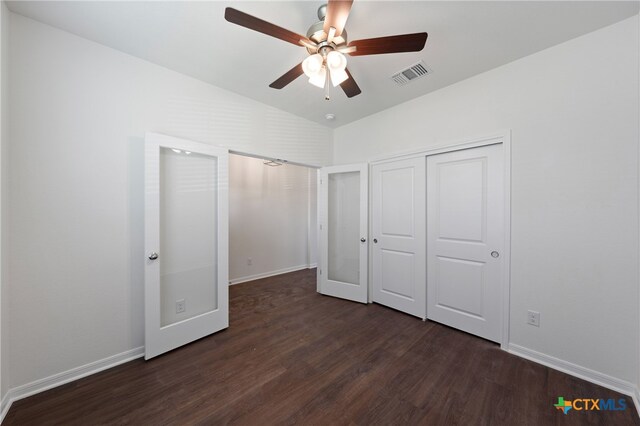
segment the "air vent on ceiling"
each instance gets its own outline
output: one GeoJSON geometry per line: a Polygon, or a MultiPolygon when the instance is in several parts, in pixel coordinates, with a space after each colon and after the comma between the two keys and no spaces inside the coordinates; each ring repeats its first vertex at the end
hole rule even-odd
{"type": "Polygon", "coordinates": [[[391,78],[397,85],[402,86],[419,78],[432,73],[432,70],[422,61],[421,61],[395,74],[391,78]]]}

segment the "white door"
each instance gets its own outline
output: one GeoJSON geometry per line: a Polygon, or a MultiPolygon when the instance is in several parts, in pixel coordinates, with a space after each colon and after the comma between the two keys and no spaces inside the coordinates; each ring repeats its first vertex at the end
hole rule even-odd
{"type": "Polygon", "coordinates": [[[504,223],[504,169],[502,144],[498,144],[430,156],[427,159],[427,219],[428,318],[496,342],[501,342],[502,318],[502,298],[504,223]]]}
{"type": "Polygon", "coordinates": [[[157,134],[147,133],[145,142],[145,360],[228,327],[228,153],[226,149],[157,134]]]}
{"type": "Polygon", "coordinates": [[[372,169],[372,241],[373,301],[424,319],[426,315],[426,264],[425,251],[426,247],[425,212],[425,157],[420,157],[374,165],[372,169]]]}
{"type": "Polygon", "coordinates": [[[364,303],[368,303],[367,270],[368,189],[368,170],[366,164],[326,167],[320,170],[320,216],[319,220],[320,230],[320,266],[318,273],[319,291],[323,294],[364,303]]]}

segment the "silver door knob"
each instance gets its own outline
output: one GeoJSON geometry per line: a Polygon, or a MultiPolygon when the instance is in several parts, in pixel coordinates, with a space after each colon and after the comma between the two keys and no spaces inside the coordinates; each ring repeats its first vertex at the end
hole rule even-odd
{"type": "Polygon", "coordinates": [[[367,241],[366,240],[364,237],[359,240],[363,243],[367,241]]]}
{"type": "Polygon", "coordinates": [[[378,242],[378,240],[374,238],[373,242],[376,243],[378,242]]]}
{"type": "Polygon", "coordinates": [[[148,258],[151,260],[155,260],[158,259],[158,254],[156,252],[152,252],[151,255],[150,254],[148,258]]]}
{"type": "Polygon", "coordinates": [[[492,250],[491,255],[494,258],[498,258],[500,256],[499,252],[495,251],[493,251],[492,250]]]}

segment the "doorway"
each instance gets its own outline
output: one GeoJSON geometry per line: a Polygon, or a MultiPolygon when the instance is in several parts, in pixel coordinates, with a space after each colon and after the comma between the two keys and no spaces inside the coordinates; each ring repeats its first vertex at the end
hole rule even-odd
{"type": "Polygon", "coordinates": [[[267,158],[250,154],[231,152],[229,156],[229,283],[232,285],[304,269],[317,267],[317,169],[312,167],[279,159],[267,158]]]}

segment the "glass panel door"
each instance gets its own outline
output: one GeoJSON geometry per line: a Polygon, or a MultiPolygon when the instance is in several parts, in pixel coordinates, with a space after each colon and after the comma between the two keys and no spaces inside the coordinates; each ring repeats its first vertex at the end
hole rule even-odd
{"type": "Polygon", "coordinates": [[[151,133],[145,139],[145,359],[150,358],[228,327],[228,150],[208,145],[151,133]]]}
{"type": "Polygon", "coordinates": [[[160,263],[160,283],[161,323],[162,327],[200,315],[217,309],[217,158],[173,148],[160,147],[160,252],[162,256],[160,263]]]}
{"type": "Polygon", "coordinates": [[[368,179],[368,166],[364,164],[321,168],[320,187],[320,222],[322,228],[320,234],[320,266],[318,274],[319,290],[322,294],[343,298],[364,303],[368,303],[367,263],[368,243],[367,239],[368,179]]]}
{"type": "Polygon", "coordinates": [[[327,275],[329,280],[358,285],[359,281],[360,239],[360,213],[359,209],[360,197],[360,171],[333,173],[328,174],[328,259],[327,275]]]}

